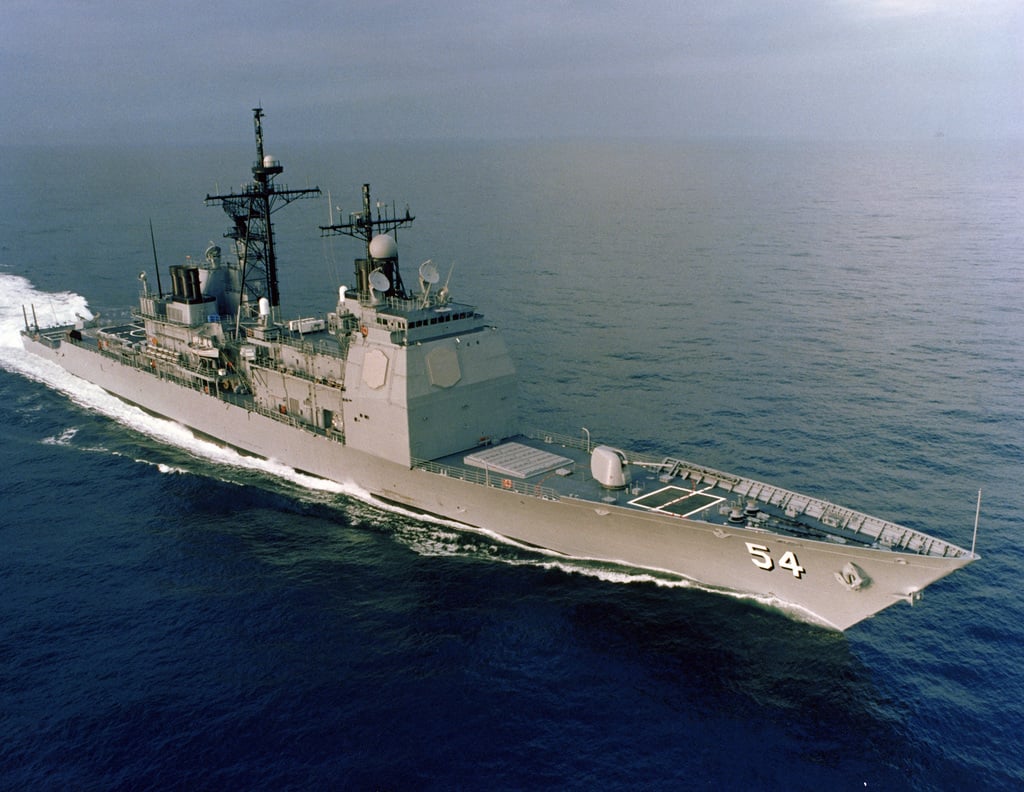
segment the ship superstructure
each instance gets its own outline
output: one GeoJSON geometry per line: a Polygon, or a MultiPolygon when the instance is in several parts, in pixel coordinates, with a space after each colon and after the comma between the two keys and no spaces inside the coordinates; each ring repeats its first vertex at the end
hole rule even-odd
{"type": "Polygon", "coordinates": [[[518,428],[516,371],[501,335],[475,307],[452,299],[449,281],[430,260],[418,266],[415,288],[406,288],[399,263],[397,236],[415,217],[372,202],[368,183],[362,187],[362,208],[340,223],[320,227],[323,235],[347,235],[362,243],[351,285],[339,287],[333,307],[322,315],[285,320],[282,315],[271,213],[294,200],[319,194],[318,188],[289,189],[276,185],[284,167],[263,151],[262,108],[254,109],[257,156],[252,181],[237,192],[207,196],[207,203],[219,203],[230,218],[231,256],[211,244],[203,261],[170,267],[171,292],[164,295],[158,269],[156,294],[142,275],[140,302],[132,322],[105,327],[67,326],[42,329],[26,315],[25,347],[125,399],[228,444],[328,479],[354,483],[374,497],[566,556],[678,576],[709,588],[745,594],[809,621],[842,630],[900,600],[916,601],[925,586],[976,559],[976,554],[932,536],[818,499],[665,455],[652,457],[593,441],[585,431],[578,436],[518,428]]]}

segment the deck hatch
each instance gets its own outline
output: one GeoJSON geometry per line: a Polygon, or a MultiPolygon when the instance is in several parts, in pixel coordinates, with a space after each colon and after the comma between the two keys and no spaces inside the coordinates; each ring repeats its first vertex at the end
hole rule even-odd
{"type": "Polygon", "coordinates": [[[467,465],[484,469],[498,475],[524,479],[564,467],[570,467],[574,464],[571,459],[540,449],[533,448],[520,443],[510,442],[465,456],[463,461],[467,465]]]}

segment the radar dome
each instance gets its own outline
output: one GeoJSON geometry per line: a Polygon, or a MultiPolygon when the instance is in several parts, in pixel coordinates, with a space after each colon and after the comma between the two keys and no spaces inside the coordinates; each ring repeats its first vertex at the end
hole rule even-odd
{"type": "Polygon", "coordinates": [[[387,234],[381,234],[374,237],[371,241],[369,247],[370,256],[375,259],[383,259],[396,258],[398,254],[396,240],[391,236],[387,234]]]}

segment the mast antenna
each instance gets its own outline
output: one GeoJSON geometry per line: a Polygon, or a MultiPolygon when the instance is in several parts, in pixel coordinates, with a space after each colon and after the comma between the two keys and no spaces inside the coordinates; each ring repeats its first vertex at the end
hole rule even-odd
{"type": "Polygon", "coordinates": [[[155,238],[153,230],[153,226],[151,218],[149,220],[149,227],[151,238],[151,242],[158,288],[158,297],[162,299],[162,288],[161,284],[160,271],[155,243],[155,238]]]}
{"type": "Polygon", "coordinates": [[[975,550],[978,528],[980,513],[982,490],[979,488],[978,494],[974,527],[971,551],[972,556],[975,555],[975,550]]]}
{"type": "Polygon", "coordinates": [[[258,164],[262,165],[264,158],[263,133],[261,120],[263,116],[263,112],[262,107],[253,108],[255,133],[258,158],[258,164]]]}

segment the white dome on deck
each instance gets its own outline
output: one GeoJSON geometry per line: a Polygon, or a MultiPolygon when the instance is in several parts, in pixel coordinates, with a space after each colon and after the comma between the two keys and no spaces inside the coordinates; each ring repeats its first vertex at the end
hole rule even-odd
{"type": "Polygon", "coordinates": [[[391,236],[387,234],[381,234],[374,237],[371,241],[369,247],[369,252],[371,257],[377,259],[383,259],[396,258],[398,253],[396,240],[391,236]]]}

